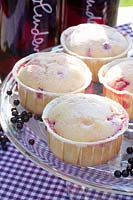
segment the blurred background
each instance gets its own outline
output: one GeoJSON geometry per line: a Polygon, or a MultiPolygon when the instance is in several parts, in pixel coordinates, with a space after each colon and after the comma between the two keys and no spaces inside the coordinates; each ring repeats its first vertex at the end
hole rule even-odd
{"type": "Polygon", "coordinates": [[[120,0],[120,6],[133,6],[133,1],[131,0],[120,0]]]}
{"type": "Polygon", "coordinates": [[[130,23],[132,22],[133,24],[133,0],[120,0],[118,12],[117,23],[117,25],[120,25],[126,23],[130,23]]]}

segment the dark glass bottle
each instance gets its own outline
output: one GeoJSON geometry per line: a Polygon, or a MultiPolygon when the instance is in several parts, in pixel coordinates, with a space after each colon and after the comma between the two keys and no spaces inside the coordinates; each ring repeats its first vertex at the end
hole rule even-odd
{"type": "Polygon", "coordinates": [[[119,0],[108,0],[107,5],[108,5],[107,8],[107,25],[114,26],[116,25],[117,21],[118,10],[119,4],[119,0]]]}
{"type": "Polygon", "coordinates": [[[21,58],[31,53],[37,52],[48,47],[53,46],[58,42],[56,38],[57,34],[57,19],[56,21],[57,1],[55,0],[1,0],[0,3],[0,74],[3,76],[7,75],[11,70],[16,61],[21,58]]]}
{"type": "Polygon", "coordinates": [[[68,0],[63,0],[62,3],[62,9],[61,14],[62,18],[61,25],[61,30],[63,30],[68,27],[82,23],[92,22],[93,23],[105,24],[111,26],[116,26],[118,8],[119,4],[119,0],[74,0],[76,1],[68,0]]]}

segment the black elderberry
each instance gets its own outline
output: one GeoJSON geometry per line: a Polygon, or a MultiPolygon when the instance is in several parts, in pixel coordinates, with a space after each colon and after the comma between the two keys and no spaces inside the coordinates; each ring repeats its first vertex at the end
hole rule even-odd
{"type": "Polygon", "coordinates": [[[2,150],[7,151],[8,149],[8,147],[6,143],[2,145],[2,150]]]}
{"type": "Polygon", "coordinates": [[[128,154],[132,154],[133,152],[133,147],[128,147],[126,151],[127,151],[128,154]]]}
{"type": "Polygon", "coordinates": [[[28,117],[31,118],[32,118],[32,113],[31,112],[27,112],[28,117]]]}
{"type": "Polygon", "coordinates": [[[17,123],[22,123],[23,124],[24,123],[22,118],[20,117],[17,118],[17,123]]]}
{"type": "Polygon", "coordinates": [[[3,130],[0,124],[0,132],[3,132],[3,130]]]}
{"type": "Polygon", "coordinates": [[[17,118],[21,118],[22,120],[22,117],[20,113],[19,115],[18,113],[17,118]]]}
{"type": "Polygon", "coordinates": [[[133,168],[130,172],[130,175],[133,176],[133,168]]]}
{"type": "Polygon", "coordinates": [[[24,122],[28,122],[29,120],[29,119],[28,115],[24,115],[26,116],[23,116],[23,120],[24,122]]]}
{"type": "Polygon", "coordinates": [[[35,141],[34,139],[29,139],[29,143],[30,145],[34,145],[35,141]]]}
{"type": "Polygon", "coordinates": [[[34,115],[34,119],[39,121],[43,121],[41,116],[37,115],[34,115]]]}
{"type": "Polygon", "coordinates": [[[22,111],[21,115],[22,117],[28,114],[27,113],[26,111],[22,111]]]}
{"type": "Polygon", "coordinates": [[[133,168],[133,164],[129,165],[131,166],[131,171],[133,168]]]}
{"type": "Polygon", "coordinates": [[[40,120],[40,116],[36,115],[34,115],[34,119],[36,120],[40,120]]]}
{"type": "Polygon", "coordinates": [[[120,178],[122,174],[121,171],[117,170],[114,172],[114,176],[118,178],[120,178]]]}
{"type": "Polygon", "coordinates": [[[127,165],[126,169],[129,173],[132,169],[131,168],[131,165],[127,165]]]}
{"type": "Polygon", "coordinates": [[[0,138],[1,144],[5,144],[7,141],[7,139],[5,135],[1,135],[0,138]]]}
{"type": "Polygon", "coordinates": [[[2,135],[4,134],[0,135],[0,140],[1,144],[3,144],[10,141],[6,136],[7,135],[2,135]]]}
{"type": "Polygon", "coordinates": [[[13,116],[15,117],[11,117],[10,121],[13,123],[16,123],[18,118],[16,117],[18,116],[13,116]]]}
{"type": "Polygon", "coordinates": [[[6,142],[10,142],[11,141],[7,138],[9,137],[6,137],[6,142]]]}
{"type": "Polygon", "coordinates": [[[24,128],[23,127],[23,123],[19,122],[17,124],[17,128],[20,129],[24,128]]]}
{"type": "Polygon", "coordinates": [[[40,121],[43,122],[42,116],[41,118],[40,116],[40,121]]]}
{"type": "Polygon", "coordinates": [[[2,136],[0,133],[0,143],[2,140],[3,134],[2,136]]]}
{"type": "Polygon", "coordinates": [[[14,107],[10,109],[12,110],[10,111],[16,111],[17,110],[16,107],[14,107]]]}
{"type": "Polygon", "coordinates": [[[123,177],[128,177],[129,176],[129,172],[125,169],[121,171],[123,172],[121,173],[123,177]]]}
{"type": "Polygon", "coordinates": [[[128,159],[128,163],[132,165],[133,167],[133,157],[132,157],[128,159]]]}
{"type": "Polygon", "coordinates": [[[14,103],[15,106],[18,106],[20,102],[18,99],[15,99],[13,103],[14,103]]]}
{"type": "Polygon", "coordinates": [[[8,90],[7,93],[7,95],[10,95],[8,96],[12,95],[12,91],[10,90],[8,90]]]}
{"type": "Polygon", "coordinates": [[[18,111],[17,110],[13,110],[12,112],[12,116],[17,116],[18,115],[18,111]]]}

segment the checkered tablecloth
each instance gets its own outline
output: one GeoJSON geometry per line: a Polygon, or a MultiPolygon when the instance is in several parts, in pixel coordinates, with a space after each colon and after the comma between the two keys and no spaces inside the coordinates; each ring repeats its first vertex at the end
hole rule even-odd
{"type": "Polygon", "coordinates": [[[96,200],[129,200],[133,199],[133,197],[129,196],[113,194],[109,193],[99,192],[95,190],[85,188],[83,191],[80,186],[71,183],[55,176],[40,168],[26,158],[16,149],[12,143],[8,143],[8,151],[4,151],[0,148],[0,200],[72,200],[91,200],[89,199],[96,200]]]}
{"type": "MultiPolygon", "coordinates": [[[[16,149],[12,143],[8,143],[8,151],[3,151],[0,146],[0,200],[70,200],[91,200],[89,199],[96,200],[129,200],[133,199],[133,197],[124,195],[109,193],[100,192],[93,189],[84,188],[84,189],[77,185],[61,179],[52,174],[51,174],[37,166],[25,157],[16,149]]],[[[133,37],[133,32],[129,23],[118,27],[117,28],[128,33],[133,37]]]]}
{"type": "Polygon", "coordinates": [[[128,33],[132,38],[133,36],[133,22],[132,24],[130,23],[126,24],[124,24],[116,27],[117,29],[126,33],[128,33]]]}

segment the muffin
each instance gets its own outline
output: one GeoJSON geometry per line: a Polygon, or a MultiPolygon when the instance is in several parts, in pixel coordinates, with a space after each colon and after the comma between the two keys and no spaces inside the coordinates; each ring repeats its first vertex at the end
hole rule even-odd
{"type": "Polygon", "coordinates": [[[90,166],[97,165],[105,163],[116,156],[118,153],[121,145],[123,133],[127,130],[128,124],[128,115],[124,108],[118,103],[106,97],[101,96],[94,94],[83,94],[79,93],[79,94],[64,95],[55,99],[48,103],[43,112],[42,118],[47,130],[48,145],[52,152],[60,159],[65,162],[70,163],[75,165],[86,166],[90,166]]]}
{"type": "Polygon", "coordinates": [[[18,92],[20,99],[21,105],[28,110],[36,114],[41,115],[44,108],[47,103],[51,100],[56,97],[67,93],[71,93],[84,92],[91,82],[92,76],[90,71],[84,62],[79,59],[75,57],[62,52],[58,53],[50,52],[41,52],[39,53],[32,54],[22,59],[16,63],[13,69],[13,74],[18,84],[18,92]]]}
{"type": "Polygon", "coordinates": [[[67,53],[75,56],[83,60],[89,67],[92,72],[92,79],[94,82],[98,82],[98,75],[97,77],[98,71],[102,65],[111,61],[117,58],[125,57],[126,56],[128,51],[131,47],[131,39],[128,35],[124,35],[121,33],[116,29],[109,26],[100,24],[87,23],[85,24],[78,24],[80,25],[70,27],[63,31],[61,35],[61,43],[64,49],[67,53]]]}
{"type": "Polygon", "coordinates": [[[103,92],[104,96],[110,97],[112,99],[120,103],[126,110],[129,115],[129,119],[132,119],[133,121],[133,58],[122,58],[111,62],[103,66],[99,71],[98,75],[100,83],[103,85],[103,92]]]}

